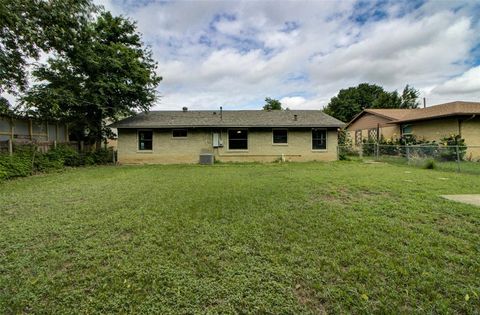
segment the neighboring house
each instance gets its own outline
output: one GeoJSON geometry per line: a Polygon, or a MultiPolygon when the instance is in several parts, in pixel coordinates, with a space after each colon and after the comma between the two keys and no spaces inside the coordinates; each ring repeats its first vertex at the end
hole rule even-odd
{"type": "Polygon", "coordinates": [[[282,159],[292,161],[337,160],[338,128],[345,126],[342,122],[318,110],[275,110],[269,111],[261,110],[217,111],[188,111],[185,107],[183,111],[152,111],[127,118],[111,125],[118,130],[118,163],[198,163],[200,154],[211,153],[218,161],[272,161],[282,159]]]}
{"type": "Polygon", "coordinates": [[[40,144],[48,144],[68,142],[68,126],[65,124],[54,122],[42,121],[20,116],[0,114],[0,146],[2,150],[7,150],[9,141],[15,144],[29,143],[34,142],[40,144]]]}
{"type": "Polygon", "coordinates": [[[386,139],[395,138],[401,135],[400,126],[391,123],[403,117],[409,113],[412,109],[366,109],[356,116],[347,124],[346,129],[349,133],[354,144],[357,145],[361,145],[365,140],[376,141],[382,137],[386,139]]]}
{"type": "Polygon", "coordinates": [[[404,135],[413,135],[420,139],[428,141],[438,141],[442,138],[452,135],[460,135],[465,141],[468,146],[472,146],[467,152],[467,154],[475,157],[480,157],[480,103],[476,102],[467,102],[457,101],[424,108],[414,109],[367,109],[363,111],[347,124],[346,129],[350,134],[353,140],[354,144],[360,145],[364,139],[371,139],[375,141],[382,136],[387,139],[390,138],[397,138],[404,135]]]}

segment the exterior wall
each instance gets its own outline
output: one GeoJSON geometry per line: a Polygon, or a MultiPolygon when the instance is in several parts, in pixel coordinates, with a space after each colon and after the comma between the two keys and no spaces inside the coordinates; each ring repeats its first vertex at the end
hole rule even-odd
{"type": "Polygon", "coordinates": [[[391,121],[391,120],[375,115],[368,113],[364,113],[364,114],[350,125],[347,129],[350,130],[361,130],[375,128],[380,124],[381,127],[385,125],[389,122],[391,121]]]}
{"type": "MultiPolygon", "coordinates": [[[[390,124],[379,128],[380,136],[381,137],[382,135],[385,139],[389,139],[396,138],[400,137],[400,127],[397,125],[390,124]]],[[[353,144],[355,145],[355,134],[357,130],[350,130],[350,128],[349,127],[348,132],[349,134],[353,144]]],[[[370,128],[366,129],[360,129],[362,132],[362,139],[368,139],[368,131],[370,128]]],[[[375,128],[377,127],[373,127],[371,128],[375,128]]]]}
{"type": "Polygon", "coordinates": [[[288,144],[273,144],[272,137],[272,129],[249,129],[248,136],[248,150],[228,150],[228,129],[214,130],[220,134],[224,146],[220,148],[213,148],[212,141],[212,130],[204,129],[188,129],[188,138],[172,138],[171,129],[153,129],[153,151],[138,151],[137,129],[118,129],[118,161],[123,164],[156,163],[160,164],[179,163],[198,163],[200,153],[213,153],[217,161],[232,162],[251,162],[255,161],[270,162],[281,158],[283,153],[285,160],[294,161],[329,161],[337,159],[337,138],[338,134],[336,130],[327,130],[327,150],[312,150],[311,129],[292,129],[288,131],[288,144]]]}
{"type": "Polygon", "coordinates": [[[458,119],[456,118],[448,118],[444,119],[430,120],[428,121],[414,122],[410,124],[412,127],[412,132],[418,139],[422,139],[428,141],[437,141],[444,137],[449,136],[453,134],[456,135],[460,133],[458,119]]]}
{"type": "Polygon", "coordinates": [[[390,124],[389,126],[385,126],[380,128],[380,134],[386,139],[399,138],[401,134],[400,127],[397,125],[390,124]]]}
{"type": "Polygon", "coordinates": [[[480,117],[468,120],[461,122],[461,135],[465,140],[467,146],[470,146],[467,151],[466,157],[471,159],[478,160],[480,159],[480,117]]]}
{"type": "Polygon", "coordinates": [[[349,126],[348,126],[347,130],[349,133],[352,140],[353,144],[355,144],[355,133],[358,129],[362,131],[362,139],[368,139],[368,130],[373,129],[379,127],[379,137],[383,136],[385,139],[389,139],[401,136],[400,135],[400,130],[399,126],[392,124],[388,123],[392,120],[368,113],[365,113],[358,119],[349,126]]]}

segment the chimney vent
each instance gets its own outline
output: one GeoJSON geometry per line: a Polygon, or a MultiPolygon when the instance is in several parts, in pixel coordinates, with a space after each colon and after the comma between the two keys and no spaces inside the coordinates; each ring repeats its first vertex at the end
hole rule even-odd
{"type": "Polygon", "coordinates": [[[297,114],[294,114],[294,121],[297,121],[298,119],[298,118],[297,114]]]}
{"type": "Polygon", "coordinates": [[[184,106],[182,109],[183,112],[187,112],[188,111],[188,107],[184,106]]]}

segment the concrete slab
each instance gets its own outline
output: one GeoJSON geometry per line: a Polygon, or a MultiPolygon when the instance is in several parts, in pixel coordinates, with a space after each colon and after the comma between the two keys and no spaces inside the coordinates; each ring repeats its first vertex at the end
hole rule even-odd
{"type": "Polygon", "coordinates": [[[441,197],[442,197],[449,200],[460,202],[473,205],[480,207],[480,194],[467,194],[465,195],[441,195],[441,197]]]}

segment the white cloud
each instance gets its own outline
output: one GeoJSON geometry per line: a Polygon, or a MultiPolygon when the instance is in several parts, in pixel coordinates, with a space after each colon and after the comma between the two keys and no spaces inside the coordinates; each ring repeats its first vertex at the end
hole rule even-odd
{"type": "Polygon", "coordinates": [[[432,94],[445,95],[466,95],[472,97],[480,98],[480,66],[478,66],[470,69],[461,75],[445,82],[437,86],[432,90],[432,94]]]}
{"type": "Polygon", "coordinates": [[[377,83],[389,89],[402,89],[407,83],[421,90],[422,96],[435,97],[438,102],[472,97],[478,87],[480,70],[472,66],[472,49],[480,43],[479,5],[473,2],[430,1],[415,10],[408,1],[383,4],[384,16],[376,17],[375,2],[366,5],[349,1],[173,1],[96,0],[114,13],[126,15],[137,21],[138,28],[147,44],[151,46],[159,65],[158,72],[164,79],[159,86],[160,99],[154,109],[189,107],[193,109],[219,108],[260,108],[266,96],[277,98],[290,108],[321,108],[341,89],[364,82],[377,83]]]}

